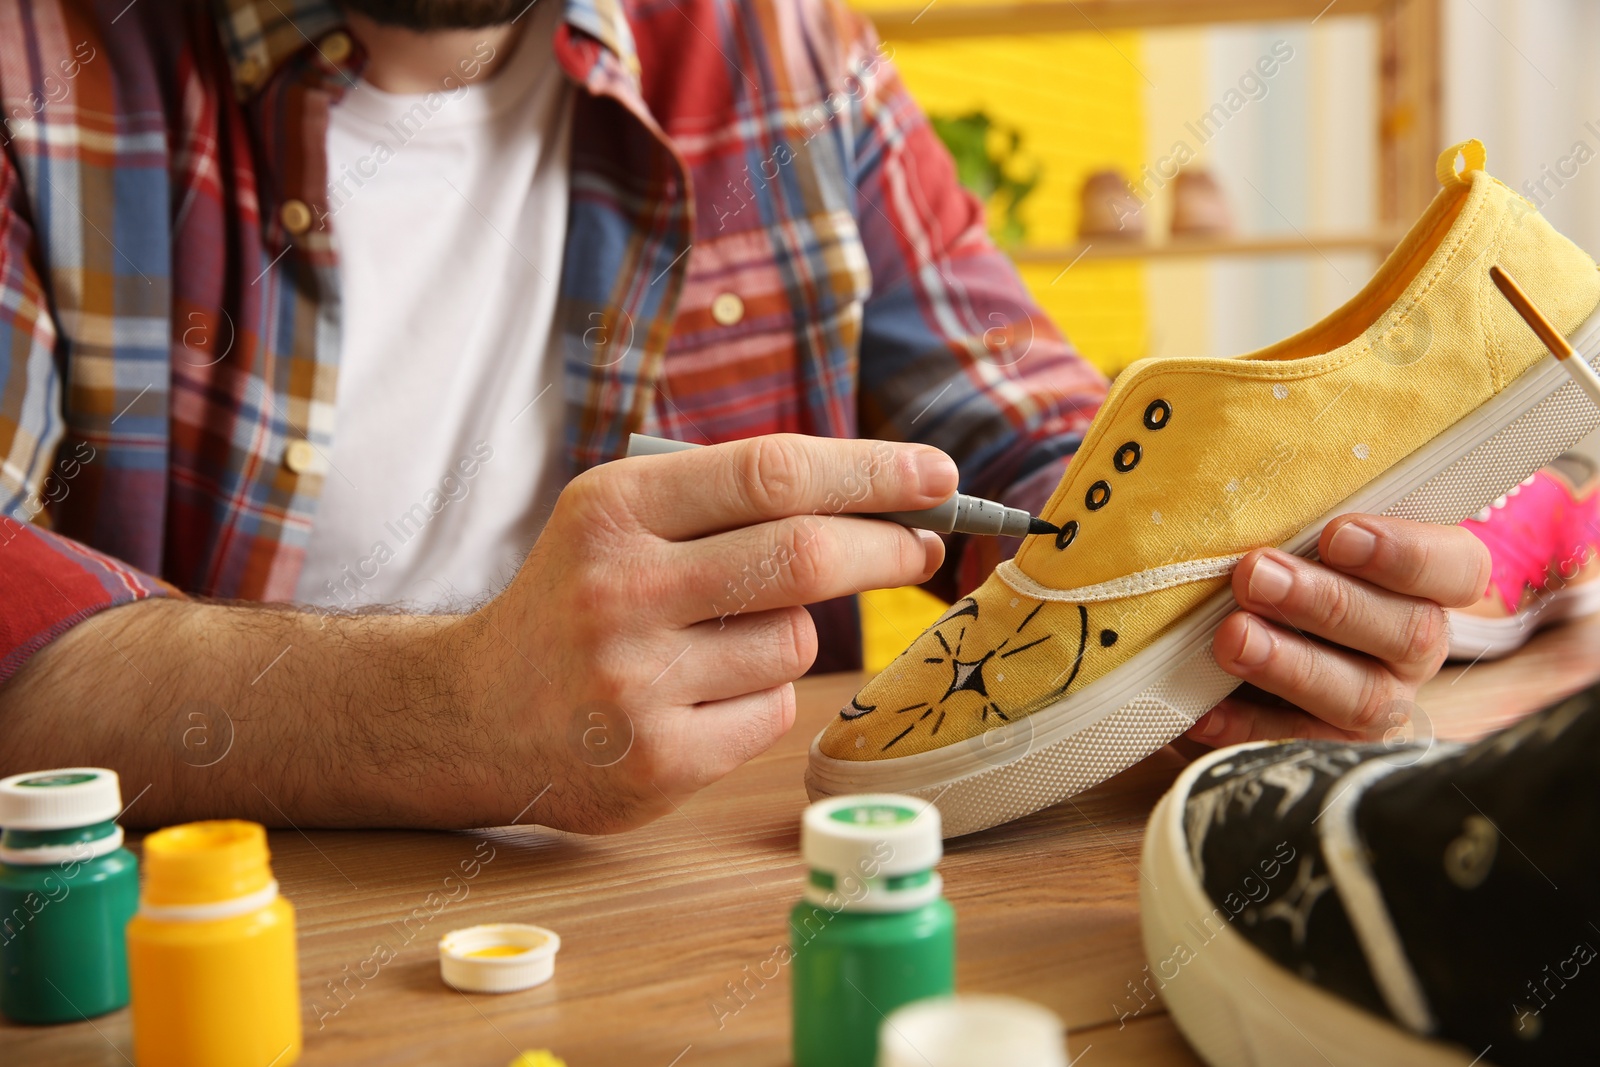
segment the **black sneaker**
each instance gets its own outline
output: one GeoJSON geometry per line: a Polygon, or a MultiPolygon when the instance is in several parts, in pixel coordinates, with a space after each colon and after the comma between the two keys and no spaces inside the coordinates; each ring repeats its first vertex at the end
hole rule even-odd
{"type": "Polygon", "coordinates": [[[1144,943],[1153,984],[1186,1037],[1212,1067],[1292,1064],[1427,1065],[1595,1063],[1600,1048],[1600,686],[1475,744],[1369,745],[1298,741],[1240,745],[1210,754],[1186,769],[1152,814],[1142,853],[1141,906],[1144,943]]]}

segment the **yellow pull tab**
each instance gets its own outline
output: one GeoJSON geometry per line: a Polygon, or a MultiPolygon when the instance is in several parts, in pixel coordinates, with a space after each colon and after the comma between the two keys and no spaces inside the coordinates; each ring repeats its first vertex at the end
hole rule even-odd
{"type": "Polygon", "coordinates": [[[1469,172],[1483,170],[1486,162],[1486,151],[1482,142],[1476,139],[1471,139],[1451,146],[1438,157],[1436,168],[1436,176],[1442,186],[1467,183],[1469,172]],[[1459,156],[1465,164],[1458,173],[1456,167],[1456,161],[1459,156]]]}

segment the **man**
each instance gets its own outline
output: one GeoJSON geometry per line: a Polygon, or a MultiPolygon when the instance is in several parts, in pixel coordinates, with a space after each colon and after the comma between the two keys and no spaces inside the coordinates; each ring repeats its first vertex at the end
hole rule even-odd
{"type": "MultiPolygon", "coordinates": [[[[0,83],[6,119],[0,212],[0,770],[101,763],[151,785],[129,816],[146,825],[224,814],[279,824],[465,826],[525,819],[579,831],[609,831],[641,823],[769,746],[794,720],[793,680],[813,665],[851,666],[859,634],[849,597],[863,588],[930,581],[948,596],[984,575],[999,551],[847,514],[928,507],[961,489],[1035,508],[1048,496],[1105,391],[1029,299],[868,26],[825,0],[681,0],[649,6],[595,0],[440,0],[105,4],[0,3],[0,83]],[[723,446],[616,464],[631,430],[723,446]]],[[[1404,697],[1436,670],[1445,650],[1440,601],[1475,601],[1488,577],[1484,549],[1464,532],[1369,518],[1370,551],[1346,572],[1296,560],[1269,572],[1283,625],[1264,649],[1237,617],[1215,642],[1223,666],[1287,703],[1220,708],[1195,728],[1209,744],[1268,734],[1345,734],[1351,708],[1404,697]],[[1343,650],[1288,633],[1324,631],[1342,614],[1343,650]]]]}

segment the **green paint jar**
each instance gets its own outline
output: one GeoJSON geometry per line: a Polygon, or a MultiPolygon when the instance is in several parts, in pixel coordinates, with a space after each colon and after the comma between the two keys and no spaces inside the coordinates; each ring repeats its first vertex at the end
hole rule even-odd
{"type": "Polygon", "coordinates": [[[926,801],[893,793],[833,797],[809,806],[802,819],[801,852],[809,870],[802,900],[789,916],[794,1067],[873,1067],[878,1047],[878,1031],[884,1016],[906,1003],[954,992],[954,912],[942,896],[942,882],[935,868],[942,855],[940,812],[926,801]]]}
{"type": "Polygon", "coordinates": [[[69,768],[16,775],[0,780],[0,1013],[20,1023],[60,1023],[94,1017],[126,1006],[129,996],[124,930],[138,907],[137,859],[122,844],[120,789],[116,772],[98,768],[69,768]]]}

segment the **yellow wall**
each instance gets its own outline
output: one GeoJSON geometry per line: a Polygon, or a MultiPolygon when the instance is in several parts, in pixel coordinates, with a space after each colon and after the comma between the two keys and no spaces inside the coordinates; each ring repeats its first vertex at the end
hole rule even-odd
{"type": "MultiPolygon", "coordinates": [[[[1075,242],[1081,185],[1089,172],[1115,166],[1133,177],[1146,159],[1142,46],[1137,34],[1115,33],[1107,35],[1083,34],[893,43],[894,59],[911,93],[928,113],[953,116],[982,108],[997,122],[1018,128],[1023,136],[1023,177],[1036,160],[1043,168],[1042,179],[1023,207],[1029,244],[1065,247],[1075,242]]],[[[1085,356],[1110,373],[1148,352],[1144,267],[1136,263],[1079,262],[1069,270],[1066,261],[1026,266],[1020,273],[1034,297],[1085,356]]],[[[868,592],[862,608],[867,669],[880,670],[943,611],[942,603],[918,589],[868,592]]]]}
{"type": "MultiPolygon", "coordinates": [[[[1095,170],[1114,166],[1132,177],[1145,162],[1144,77],[1134,64],[1141,64],[1141,43],[1136,33],[1076,34],[892,43],[895,61],[911,93],[928,113],[952,116],[981,108],[999,123],[1017,128],[1023,135],[1023,176],[1037,161],[1043,178],[1023,206],[1029,244],[1065,247],[1075,242],[1083,178],[1095,170]]],[[[1146,353],[1144,271],[1139,264],[1081,261],[1063,273],[1070,259],[1056,263],[1029,265],[1020,271],[1033,296],[1087,357],[1111,373],[1146,353]]]]}

